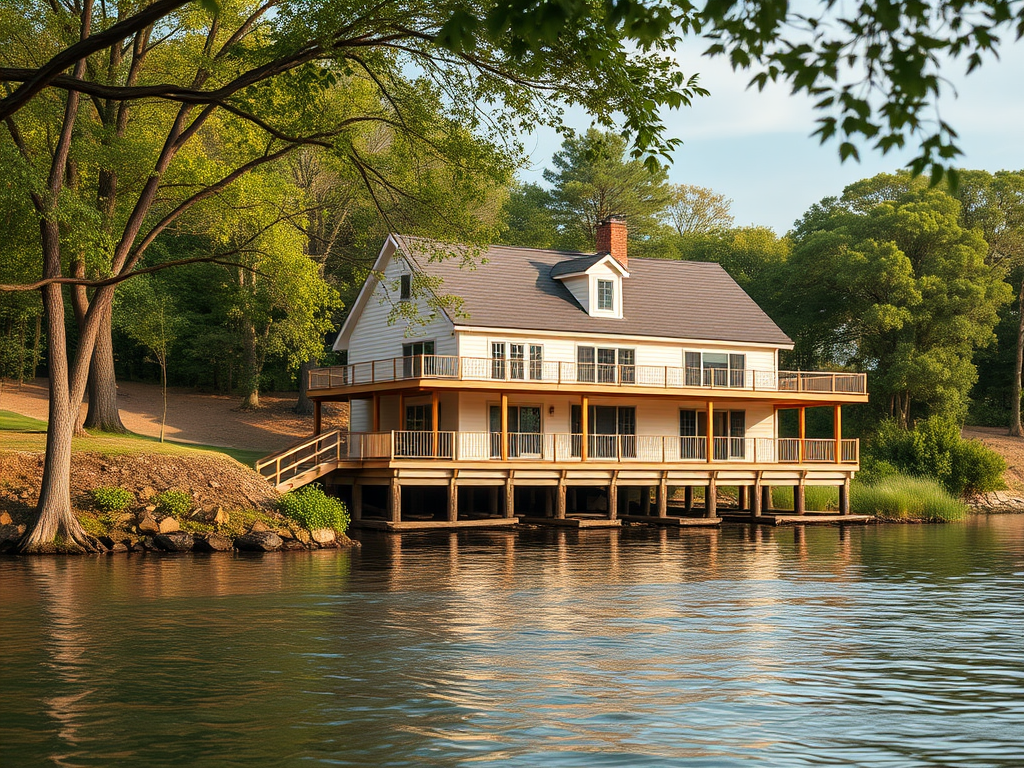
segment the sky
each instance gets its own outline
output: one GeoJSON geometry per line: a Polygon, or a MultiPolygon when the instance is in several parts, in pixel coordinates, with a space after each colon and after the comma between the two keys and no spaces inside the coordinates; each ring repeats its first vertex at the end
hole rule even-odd
{"type": "MultiPolygon", "coordinates": [[[[684,145],[676,151],[669,171],[670,181],[708,187],[731,198],[733,215],[737,226],[764,225],[784,234],[809,206],[825,197],[840,194],[846,185],[882,172],[891,172],[906,165],[913,152],[882,154],[861,144],[861,161],[840,162],[835,140],[822,145],[810,134],[817,128],[810,98],[791,95],[785,86],[768,86],[763,92],[746,88],[750,73],[734,73],[723,60],[678,56],[684,73],[700,72],[700,84],[712,93],[684,110],[666,112],[665,119],[670,135],[683,139],[684,145]]],[[[990,60],[968,77],[962,76],[962,65],[954,64],[944,76],[950,79],[957,94],[947,93],[939,103],[941,115],[959,134],[959,145],[965,155],[956,163],[962,168],[991,170],[1024,170],[1024,43],[1004,46],[1000,60],[990,60]]],[[[540,175],[561,143],[555,131],[545,129],[523,139],[532,166],[520,174],[524,180],[544,183],[540,175]]],[[[585,129],[590,121],[581,110],[568,113],[566,122],[576,129],[585,129]]]]}

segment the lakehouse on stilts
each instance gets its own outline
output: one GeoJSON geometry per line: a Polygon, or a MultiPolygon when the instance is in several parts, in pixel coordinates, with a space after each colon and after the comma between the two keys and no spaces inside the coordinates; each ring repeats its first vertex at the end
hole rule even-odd
{"type": "Polygon", "coordinates": [[[568,525],[617,525],[622,518],[668,524],[718,520],[718,487],[738,487],[738,509],[757,517],[770,505],[771,486],[793,486],[795,514],[801,514],[806,485],[838,486],[841,515],[849,512],[849,482],[858,467],[858,440],[841,438],[841,405],[867,401],[864,374],[778,371],[779,352],[793,343],[717,263],[627,258],[626,223],[614,217],[600,224],[596,255],[492,245],[469,267],[456,258],[430,258],[445,246],[417,238],[389,236],[333,348],[347,352],[347,364],[310,371],[308,386],[316,407],[315,436],[259,463],[257,468],[281,490],[319,480],[350,500],[353,524],[399,530],[406,528],[513,524],[517,519],[568,525]],[[410,336],[408,324],[388,322],[402,302],[429,317],[431,310],[421,294],[432,289],[462,299],[458,310],[440,310],[410,336]],[[350,431],[320,433],[320,404],[325,401],[350,402],[350,431]],[[804,410],[831,406],[834,431],[829,439],[806,439],[804,410]],[[779,437],[779,411],[797,409],[797,437],[779,437]],[[684,489],[682,503],[669,505],[669,487],[684,489]],[[695,505],[694,488],[703,489],[704,504],[695,505]]]}

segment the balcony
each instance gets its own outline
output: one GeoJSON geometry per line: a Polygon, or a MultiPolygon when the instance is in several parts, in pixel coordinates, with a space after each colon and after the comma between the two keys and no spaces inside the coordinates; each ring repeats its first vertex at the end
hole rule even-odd
{"type": "Polygon", "coordinates": [[[739,370],[735,369],[632,365],[463,357],[444,355],[418,355],[315,369],[309,372],[308,388],[311,393],[369,387],[403,381],[426,380],[465,382],[499,382],[512,384],[591,385],[626,388],[733,390],[850,395],[866,395],[866,373],[739,370]]]}
{"type": "Polygon", "coordinates": [[[855,469],[859,461],[859,439],[744,438],[715,437],[710,441],[711,457],[708,461],[709,440],[705,437],[626,435],[588,435],[584,454],[583,434],[525,433],[508,433],[504,452],[501,432],[401,431],[369,433],[352,433],[335,430],[303,441],[258,463],[255,468],[276,486],[303,473],[322,474],[334,467],[365,462],[399,463],[413,461],[507,465],[522,462],[552,465],[586,465],[590,464],[700,466],[731,465],[838,465],[855,469]]]}

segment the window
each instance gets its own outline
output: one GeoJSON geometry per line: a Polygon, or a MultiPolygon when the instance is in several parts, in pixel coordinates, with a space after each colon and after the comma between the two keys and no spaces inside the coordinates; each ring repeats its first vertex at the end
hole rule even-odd
{"type": "Polygon", "coordinates": [[[531,380],[541,380],[543,377],[543,347],[540,345],[530,345],[530,371],[529,375],[531,380]]]}
{"type": "Polygon", "coordinates": [[[402,274],[400,278],[400,301],[407,301],[411,299],[411,274],[402,274]]]}
{"type": "Polygon", "coordinates": [[[614,311],[614,282],[610,280],[599,280],[597,282],[597,304],[598,310],[607,311],[614,311]]]}
{"type": "Polygon", "coordinates": [[[492,352],[491,356],[492,360],[492,379],[505,380],[506,376],[505,342],[492,342],[492,352]]]}
{"type": "Polygon", "coordinates": [[[592,383],[635,383],[635,351],[631,349],[601,348],[581,346],[577,348],[577,381],[592,383]]]}
{"type": "Polygon", "coordinates": [[[687,386],[726,387],[740,388],[747,385],[744,354],[701,352],[686,351],[684,354],[685,382],[687,386]]]}
{"type": "Polygon", "coordinates": [[[428,372],[433,371],[434,342],[430,340],[403,344],[403,373],[406,378],[417,377],[423,375],[425,365],[428,372]]]}
{"type": "MultiPolygon", "coordinates": [[[[613,406],[589,406],[588,411],[588,457],[597,458],[636,457],[636,406],[617,407],[613,406]]],[[[571,410],[572,451],[574,456],[580,456],[582,437],[582,408],[578,405],[572,405],[571,410]]]]}
{"type": "Polygon", "coordinates": [[[509,343],[509,379],[521,380],[525,379],[524,344],[509,343]]]}
{"type": "Polygon", "coordinates": [[[433,429],[432,418],[432,405],[408,405],[406,408],[406,422],[405,429],[408,431],[430,431],[433,429]]]}
{"type": "MultiPolygon", "coordinates": [[[[745,411],[719,411],[713,411],[713,460],[741,459],[745,457],[745,411]]],[[[681,409],[680,414],[680,457],[684,459],[706,459],[707,415],[705,410],[681,409]]]]}

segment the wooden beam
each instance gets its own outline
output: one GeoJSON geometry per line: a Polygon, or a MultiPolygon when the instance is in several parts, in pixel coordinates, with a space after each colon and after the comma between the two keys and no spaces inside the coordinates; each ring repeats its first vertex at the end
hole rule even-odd
{"type": "Polygon", "coordinates": [[[758,471],[756,474],[755,484],[752,489],[751,495],[750,514],[753,519],[761,516],[761,510],[763,498],[761,480],[762,472],[758,471]]]}
{"type": "Polygon", "coordinates": [[[556,491],[556,500],[555,519],[565,519],[567,502],[566,497],[566,487],[565,478],[566,474],[564,470],[560,476],[556,491]]]}
{"type": "Polygon", "coordinates": [[[373,395],[373,408],[372,431],[376,433],[380,431],[380,394],[375,392],[373,395]]]}
{"type": "Polygon", "coordinates": [[[806,407],[801,405],[798,410],[799,418],[798,417],[799,433],[799,462],[804,463],[806,432],[806,421],[805,417],[806,407]]]}
{"type": "Polygon", "coordinates": [[[401,488],[397,476],[391,478],[390,484],[388,504],[389,521],[396,523],[401,521],[401,488]]]}
{"type": "Polygon", "coordinates": [[[447,506],[447,521],[453,523],[457,521],[458,517],[458,488],[455,472],[448,483],[447,506]]]}
{"type": "Polygon", "coordinates": [[[500,406],[501,442],[501,451],[500,453],[502,461],[508,461],[508,402],[508,394],[503,392],[501,395],[500,406]]]}
{"type": "Polygon", "coordinates": [[[515,516],[514,487],[514,474],[511,470],[505,481],[505,502],[504,517],[510,519],[515,516]]]}
{"type": "Polygon", "coordinates": [[[405,395],[402,391],[399,395],[399,407],[398,430],[401,431],[405,431],[407,424],[405,404],[405,395]]]}
{"type": "Polygon", "coordinates": [[[667,495],[668,489],[666,473],[662,473],[659,484],[658,491],[657,517],[662,518],[667,517],[667,495]]]}
{"type": "Polygon", "coordinates": [[[805,512],[805,487],[801,482],[800,484],[793,486],[794,506],[794,514],[799,515],[803,515],[805,512]]]}
{"type": "Polygon", "coordinates": [[[589,428],[589,398],[585,395],[581,395],[581,461],[586,462],[588,458],[589,428]]]}
{"type": "Polygon", "coordinates": [[[834,450],[835,452],[834,458],[836,464],[842,464],[842,408],[840,404],[833,405],[833,419],[835,446],[834,450]]]}
{"type": "Polygon", "coordinates": [[[350,510],[351,520],[358,521],[362,519],[362,486],[355,482],[352,487],[352,509],[350,510]]]}
{"type": "Polygon", "coordinates": [[[431,391],[432,425],[432,456],[438,457],[439,439],[439,398],[438,391],[435,389],[431,391]]]}
{"type": "Polygon", "coordinates": [[[707,422],[706,429],[706,454],[706,462],[713,462],[714,436],[713,422],[714,408],[713,401],[708,400],[706,406],[706,418],[707,422]]]}
{"type": "Polygon", "coordinates": [[[851,511],[850,506],[850,480],[848,476],[839,488],[839,511],[840,515],[849,515],[851,511]]]}
{"type": "Polygon", "coordinates": [[[771,486],[765,485],[762,488],[762,498],[761,503],[762,513],[769,513],[772,509],[772,505],[771,486]]]}
{"type": "Polygon", "coordinates": [[[705,491],[705,518],[712,519],[717,518],[717,472],[712,472],[711,477],[705,491]]]}
{"type": "Polygon", "coordinates": [[[684,489],[684,508],[687,513],[691,512],[693,508],[693,486],[686,486],[684,489]]]}
{"type": "Polygon", "coordinates": [[[650,516],[651,512],[651,491],[650,487],[645,486],[641,488],[640,509],[640,514],[644,516],[650,516]]]}
{"type": "Polygon", "coordinates": [[[313,435],[319,435],[322,431],[322,405],[321,400],[317,399],[314,402],[313,435]]]}
{"type": "Polygon", "coordinates": [[[619,472],[614,470],[611,482],[608,488],[608,497],[607,501],[608,507],[608,520],[616,520],[618,515],[618,484],[617,479],[619,472]]]}

